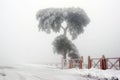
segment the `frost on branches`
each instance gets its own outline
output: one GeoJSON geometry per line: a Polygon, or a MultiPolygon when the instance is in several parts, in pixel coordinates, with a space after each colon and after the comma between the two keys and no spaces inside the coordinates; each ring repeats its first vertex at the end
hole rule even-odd
{"type": "Polygon", "coordinates": [[[77,58],[79,57],[77,48],[76,47],[70,40],[67,39],[69,38],[65,37],[67,36],[61,35],[57,37],[56,37],[54,41],[53,42],[53,46],[54,52],[59,53],[57,54],[61,54],[65,57],[63,58],[66,59],[66,54],[69,53],[69,57],[74,58],[72,59],[77,58]]]}
{"type": "Polygon", "coordinates": [[[87,25],[90,21],[89,17],[87,15],[84,11],[83,9],[79,8],[62,8],[64,9],[60,8],[46,8],[48,9],[39,10],[37,13],[36,17],[39,22],[39,26],[38,24],[39,30],[45,31],[46,33],[50,33],[51,31],[58,32],[59,32],[62,27],[61,24],[64,20],[65,21],[67,22],[67,27],[68,31],[72,37],[72,39],[78,38],[77,37],[78,35],[84,32],[84,27],[87,26],[87,25]]]}

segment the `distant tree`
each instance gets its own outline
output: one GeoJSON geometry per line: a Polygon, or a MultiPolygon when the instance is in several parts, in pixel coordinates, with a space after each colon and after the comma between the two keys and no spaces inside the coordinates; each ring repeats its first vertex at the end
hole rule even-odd
{"type": "Polygon", "coordinates": [[[68,31],[71,36],[73,40],[77,38],[78,35],[84,32],[84,27],[88,25],[87,24],[91,21],[90,20],[87,15],[84,11],[83,9],[79,8],[63,8],[65,9],[57,8],[46,8],[48,9],[43,9],[37,12],[37,13],[36,17],[39,22],[38,29],[39,27],[39,30],[45,31],[47,33],[51,33],[51,31],[56,32],[60,32],[60,30],[63,30],[64,33],[56,38],[53,43],[54,49],[54,51],[58,53],[58,54],[62,54],[64,57],[65,60],[66,58],[66,54],[71,51],[73,51],[71,55],[74,56],[72,55],[76,56],[75,55],[77,56],[76,51],[78,50],[73,48],[75,48],[75,45],[69,40],[68,39],[66,35],[68,31]],[[63,27],[62,24],[64,22],[66,22],[66,27],[63,27]]]}

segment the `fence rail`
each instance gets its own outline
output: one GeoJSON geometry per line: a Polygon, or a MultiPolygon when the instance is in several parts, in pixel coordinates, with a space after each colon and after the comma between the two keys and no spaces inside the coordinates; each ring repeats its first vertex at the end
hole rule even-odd
{"type": "MultiPolygon", "coordinates": [[[[87,68],[89,69],[93,67],[94,68],[98,68],[104,70],[109,69],[113,69],[120,70],[120,57],[112,58],[107,58],[103,55],[101,58],[91,58],[89,55],[88,58],[87,68]]],[[[83,64],[83,56],[82,56],[78,59],[63,59],[62,62],[62,68],[69,68],[80,67],[78,68],[82,69],[84,65],[83,64]]]]}
{"type": "Polygon", "coordinates": [[[101,58],[90,58],[90,55],[88,58],[88,68],[92,68],[91,67],[95,68],[99,68],[104,70],[107,69],[113,69],[120,70],[120,58],[119,57],[113,58],[105,58],[104,54],[101,58]],[[100,67],[97,67],[98,66],[100,67]]]}
{"type": "Polygon", "coordinates": [[[83,57],[82,56],[78,59],[62,59],[62,68],[70,68],[79,67],[81,70],[83,66],[83,57]]]}

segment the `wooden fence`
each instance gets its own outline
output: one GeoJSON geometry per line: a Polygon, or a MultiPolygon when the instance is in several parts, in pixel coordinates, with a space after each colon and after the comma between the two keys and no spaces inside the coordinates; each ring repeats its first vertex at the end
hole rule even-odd
{"type": "Polygon", "coordinates": [[[120,58],[105,58],[104,54],[101,58],[90,58],[92,57],[88,56],[88,69],[92,68],[91,67],[95,68],[99,68],[104,70],[107,69],[113,69],[120,70],[120,58]]]}
{"type": "MultiPolygon", "coordinates": [[[[120,70],[120,57],[118,58],[106,58],[104,55],[100,58],[91,58],[89,55],[88,58],[87,68],[89,69],[93,67],[94,68],[96,68],[104,70],[109,69],[113,69],[120,70]]],[[[81,70],[83,67],[83,56],[82,56],[78,59],[63,59],[62,64],[62,68],[66,68],[64,67],[69,68],[79,67],[81,70]]]]}
{"type": "Polygon", "coordinates": [[[63,59],[62,62],[62,68],[72,68],[79,67],[81,70],[83,66],[83,57],[82,56],[78,59],[63,59]]]}

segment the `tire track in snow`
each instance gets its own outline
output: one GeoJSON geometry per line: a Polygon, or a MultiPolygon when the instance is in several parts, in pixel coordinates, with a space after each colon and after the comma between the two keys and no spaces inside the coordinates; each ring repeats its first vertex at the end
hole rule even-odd
{"type": "MultiPolygon", "coordinates": [[[[34,77],[40,80],[50,80],[50,79],[44,78],[42,78],[38,76],[34,75],[34,77]]],[[[52,79],[52,80],[56,80],[54,79],[52,79]]]]}
{"type": "Polygon", "coordinates": [[[22,75],[21,74],[16,72],[16,73],[19,77],[20,80],[26,80],[26,78],[22,75]]]}

